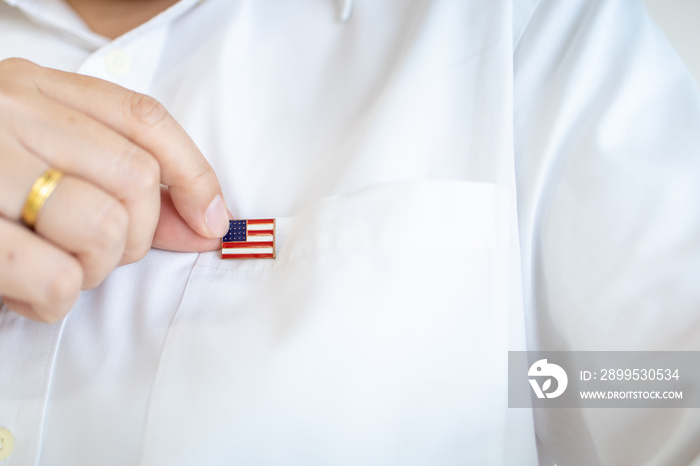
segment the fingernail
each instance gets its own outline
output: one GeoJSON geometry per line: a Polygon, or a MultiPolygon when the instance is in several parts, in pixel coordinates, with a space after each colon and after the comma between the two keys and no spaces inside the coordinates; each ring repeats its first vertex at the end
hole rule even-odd
{"type": "Polygon", "coordinates": [[[229,231],[229,221],[227,212],[222,199],[221,195],[216,195],[207,208],[205,214],[205,222],[213,237],[223,237],[229,231]]]}

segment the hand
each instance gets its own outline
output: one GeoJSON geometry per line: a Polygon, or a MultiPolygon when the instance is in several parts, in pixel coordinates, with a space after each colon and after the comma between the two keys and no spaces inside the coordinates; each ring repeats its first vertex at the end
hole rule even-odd
{"type": "Polygon", "coordinates": [[[116,266],[140,260],[153,247],[183,251],[214,250],[228,229],[228,217],[218,181],[213,171],[186,133],[156,100],[98,79],[44,68],[24,60],[10,59],[0,62],[0,296],[11,309],[29,318],[53,322],[65,316],[75,302],[81,290],[97,287],[116,266]],[[33,183],[48,167],[64,171],[64,176],[39,212],[34,231],[22,225],[20,218],[22,208],[33,183]],[[161,192],[161,183],[168,189],[161,192]]]}

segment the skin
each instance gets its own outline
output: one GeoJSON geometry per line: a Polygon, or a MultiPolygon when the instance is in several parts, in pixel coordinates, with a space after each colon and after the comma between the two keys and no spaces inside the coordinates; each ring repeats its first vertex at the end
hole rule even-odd
{"type": "Polygon", "coordinates": [[[113,39],[144,23],[177,2],[179,0],[68,0],[67,2],[81,17],[92,30],[106,37],[113,39]]]}
{"type": "MultiPolygon", "coordinates": [[[[188,135],[158,102],[151,98],[95,78],[44,68],[25,60],[14,58],[0,61],[0,295],[9,308],[28,318],[48,322],[59,320],[69,312],[82,290],[97,287],[115,267],[141,260],[152,247],[178,251],[215,250],[228,228],[228,215],[217,177],[188,135]],[[64,176],[39,213],[34,231],[20,222],[21,209],[34,181],[50,166],[63,171],[64,176]]],[[[172,0],[70,0],[75,9],[95,31],[108,37],[116,37],[146,21],[176,1],[172,0]]]]}

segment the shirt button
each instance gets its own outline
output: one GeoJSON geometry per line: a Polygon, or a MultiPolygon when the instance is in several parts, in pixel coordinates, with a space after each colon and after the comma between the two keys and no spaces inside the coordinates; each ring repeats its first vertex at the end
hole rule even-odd
{"type": "Polygon", "coordinates": [[[116,76],[121,76],[125,74],[129,71],[131,62],[129,57],[126,52],[122,49],[114,49],[107,54],[105,59],[106,61],[106,67],[108,72],[116,76]]]}
{"type": "Polygon", "coordinates": [[[0,462],[10,456],[14,448],[14,438],[12,434],[8,429],[0,427],[0,462]]]}

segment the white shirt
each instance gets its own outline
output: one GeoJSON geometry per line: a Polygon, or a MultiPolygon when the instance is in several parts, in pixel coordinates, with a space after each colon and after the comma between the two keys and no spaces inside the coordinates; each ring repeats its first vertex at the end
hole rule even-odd
{"type": "Polygon", "coordinates": [[[94,34],[59,0],[6,0],[0,7],[0,58],[22,56],[43,65],[100,77],[158,98],[190,134],[215,169],[232,212],[239,218],[277,217],[278,257],[274,260],[222,260],[217,252],[187,254],[153,250],[143,261],[116,270],[100,288],[84,293],[68,318],[54,326],[30,322],[4,309],[0,316],[0,423],[14,434],[16,449],[3,465],[128,465],[253,464],[333,465],[596,464],[668,464],[693,458],[699,423],[691,409],[681,415],[656,410],[539,412],[507,408],[507,351],[528,348],[555,350],[698,349],[699,303],[700,99],[689,75],[637,1],[355,0],[349,21],[338,21],[338,3],[328,0],[271,1],[184,0],[147,23],[111,42],[94,34]],[[661,439],[635,446],[641,421],[661,439]]]}

